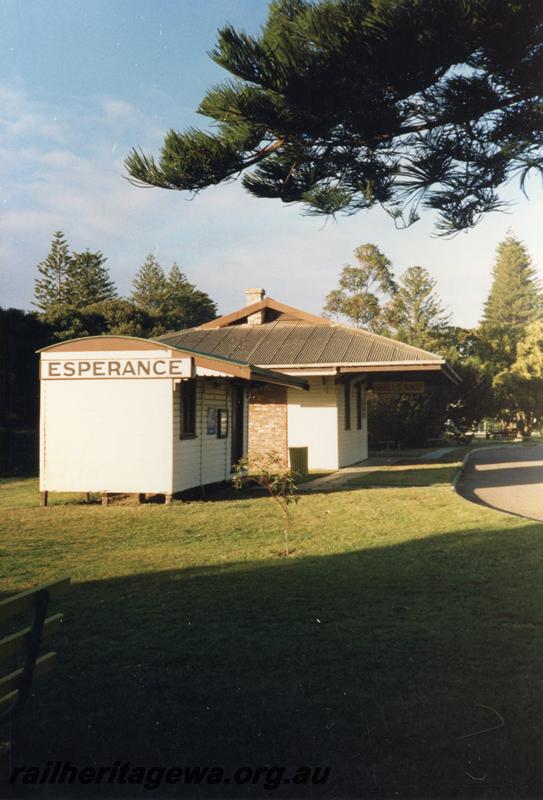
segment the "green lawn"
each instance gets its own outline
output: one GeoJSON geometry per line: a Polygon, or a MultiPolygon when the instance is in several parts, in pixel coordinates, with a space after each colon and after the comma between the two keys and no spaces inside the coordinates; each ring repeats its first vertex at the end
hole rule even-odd
{"type": "MultiPolygon", "coordinates": [[[[449,485],[459,462],[445,459],[431,464],[410,461],[358,477],[345,491],[304,495],[295,511],[294,556],[286,560],[273,554],[282,546],[281,529],[268,498],[221,493],[205,501],[143,506],[82,504],[78,498],[52,496],[50,508],[38,509],[36,481],[20,479],[0,482],[0,537],[2,585],[6,594],[66,575],[73,577],[73,590],[57,605],[67,613],[64,627],[54,644],[59,656],[56,671],[39,683],[37,694],[14,729],[12,763],[44,765],[49,759],[105,765],[117,760],[148,765],[331,765],[329,785],[303,788],[281,785],[275,793],[258,786],[168,787],[177,796],[242,796],[522,798],[543,796],[542,742],[543,724],[543,526],[470,504],[454,494],[449,485]],[[496,725],[497,718],[494,708],[506,724],[497,730],[463,739],[467,734],[496,725]]],[[[112,796],[98,787],[39,787],[33,796],[112,796]]],[[[142,796],[122,786],[115,788],[118,797],[142,796]]]]}

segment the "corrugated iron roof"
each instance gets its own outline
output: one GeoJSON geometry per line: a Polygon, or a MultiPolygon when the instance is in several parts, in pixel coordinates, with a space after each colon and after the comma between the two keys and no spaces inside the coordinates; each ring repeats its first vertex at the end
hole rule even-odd
{"type": "Polygon", "coordinates": [[[164,335],[157,339],[162,343],[177,347],[193,348],[203,353],[236,359],[263,367],[318,365],[366,364],[418,362],[430,362],[443,363],[443,359],[437,355],[409,345],[367,331],[338,324],[328,325],[311,324],[302,320],[286,322],[279,320],[258,325],[238,324],[220,328],[197,328],[164,335]]]}

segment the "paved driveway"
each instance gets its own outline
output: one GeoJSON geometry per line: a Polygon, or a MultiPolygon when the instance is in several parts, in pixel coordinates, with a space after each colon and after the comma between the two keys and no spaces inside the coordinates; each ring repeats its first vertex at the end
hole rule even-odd
{"type": "Polygon", "coordinates": [[[485,504],[497,509],[543,521],[543,446],[512,445],[503,447],[491,447],[474,452],[468,460],[463,476],[457,486],[457,491],[468,500],[485,504]]]}

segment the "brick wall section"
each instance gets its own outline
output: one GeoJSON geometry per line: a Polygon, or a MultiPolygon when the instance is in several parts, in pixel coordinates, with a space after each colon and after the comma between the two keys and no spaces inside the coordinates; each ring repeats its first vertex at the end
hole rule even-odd
{"type": "Polygon", "coordinates": [[[288,462],[287,393],[287,388],[271,384],[267,384],[260,387],[251,388],[249,392],[248,447],[248,457],[250,461],[252,455],[261,454],[274,450],[279,452],[284,458],[286,466],[288,462]]]}

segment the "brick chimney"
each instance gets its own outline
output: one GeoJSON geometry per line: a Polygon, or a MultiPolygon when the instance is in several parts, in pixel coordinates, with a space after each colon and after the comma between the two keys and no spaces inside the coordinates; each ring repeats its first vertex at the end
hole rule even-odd
{"type": "MultiPolygon", "coordinates": [[[[262,300],[265,295],[265,290],[262,288],[249,288],[245,290],[246,300],[246,306],[251,305],[262,300]]],[[[264,311],[261,310],[251,315],[247,319],[247,323],[251,325],[261,325],[264,321],[264,311]]]]}

